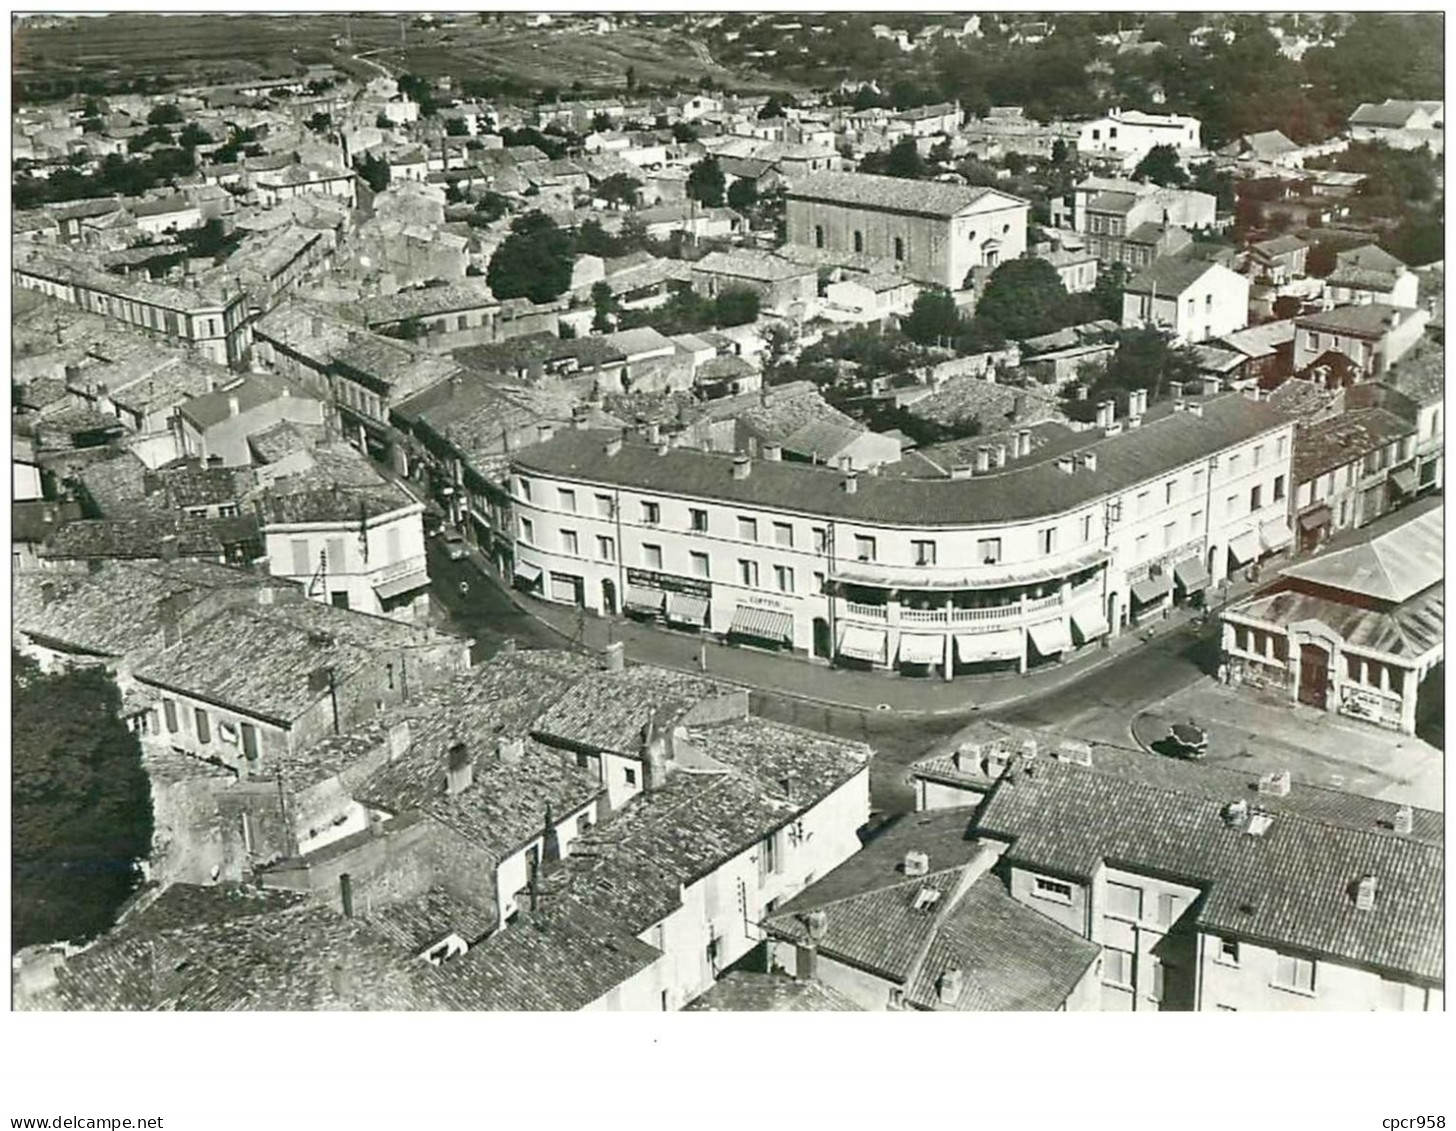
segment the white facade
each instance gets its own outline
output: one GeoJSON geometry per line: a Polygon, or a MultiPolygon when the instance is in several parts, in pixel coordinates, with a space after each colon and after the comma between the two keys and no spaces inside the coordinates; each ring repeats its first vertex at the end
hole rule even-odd
{"type": "Polygon", "coordinates": [[[1419,985],[1409,981],[1384,977],[1380,973],[1327,959],[1316,959],[1302,953],[1282,954],[1276,950],[1244,940],[1226,939],[1202,932],[1198,935],[1199,997],[1196,1008],[1206,1011],[1444,1011],[1444,994],[1441,989],[1419,985]]]}
{"type": "Polygon", "coordinates": [[[1250,285],[1248,278],[1218,264],[1210,264],[1201,276],[1177,294],[1139,293],[1130,290],[1124,293],[1122,325],[1127,328],[1155,326],[1170,330],[1180,344],[1191,344],[1222,336],[1247,327],[1250,285]]]}
{"type": "Polygon", "coordinates": [[[783,646],[818,656],[847,655],[877,667],[922,663],[950,677],[958,663],[1014,662],[1024,671],[1033,652],[1045,658],[1115,633],[1141,611],[1131,602],[1133,588],[1153,576],[1172,596],[1174,566],[1196,559],[1214,584],[1289,540],[1287,521],[1294,425],[1280,423],[1246,442],[1066,510],[1014,522],[959,526],[869,523],[775,506],[751,505],[518,472],[511,478],[517,578],[545,600],[578,605],[598,613],[619,613],[637,597],[662,598],[670,625],[676,601],[707,601],[698,627],[719,636],[751,620],[783,626],[783,646]],[[957,602],[969,593],[971,608],[957,602]]]}
{"type": "Polygon", "coordinates": [[[304,584],[311,599],[366,613],[410,620],[416,600],[423,600],[428,583],[422,504],[416,502],[359,524],[358,520],[303,523],[269,523],[263,529],[270,574],[304,584]]]}
{"type": "Polygon", "coordinates": [[[1120,156],[1128,166],[1133,166],[1157,145],[1168,145],[1179,151],[1198,150],[1201,146],[1201,124],[1198,119],[1176,114],[1156,115],[1133,111],[1114,110],[1107,115],[1082,124],[1078,133],[1077,148],[1079,154],[1104,154],[1120,156]]]}

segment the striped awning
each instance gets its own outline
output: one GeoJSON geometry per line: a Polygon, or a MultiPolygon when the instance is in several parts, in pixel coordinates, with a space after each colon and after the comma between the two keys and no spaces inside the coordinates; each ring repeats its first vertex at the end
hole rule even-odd
{"type": "Polygon", "coordinates": [[[1200,554],[1174,564],[1174,575],[1177,585],[1187,594],[1198,592],[1208,587],[1210,579],[1200,554]]]}
{"type": "Polygon", "coordinates": [[[944,658],[944,638],[940,636],[905,634],[900,637],[899,659],[901,663],[920,664],[940,664],[944,658]]]}
{"type": "Polygon", "coordinates": [[[671,622],[702,627],[706,623],[709,606],[708,599],[690,594],[673,592],[668,594],[666,606],[666,616],[671,622]]]}
{"type": "Polygon", "coordinates": [[[1072,623],[1084,642],[1094,640],[1106,635],[1111,630],[1105,617],[1097,607],[1090,606],[1083,609],[1073,611],[1071,615],[1072,623]]]}
{"type": "Polygon", "coordinates": [[[1167,596],[1171,587],[1169,577],[1165,574],[1157,577],[1151,576],[1142,579],[1132,585],[1131,594],[1134,600],[1140,604],[1148,604],[1162,599],[1167,596]]]}
{"type": "Polygon", "coordinates": [[[1259,551],[1259,537],[1257,532],[1250,530],[1238,535],[1228,543],[1228,554],[1237,567],[1241,567],[1255,560],[1259,551]]]}
{"type": "Polygon", "coordinates": [[[793,643],[793,618],[791,613],[749,605],[737,605],[729,629],[729,634],[747,636],[776,643],[793,643]]]}
{"type": "Polygon", "coordinates": [[[1070,632],[1067,621],[1061,618],[1029,626],[1028,633],[1038,653],[1044,656],[1054,655],[1070,648],[1072,644],[1070,632]]]}
{"type": "Polygon", "coordinates": [[[405,593],[425,588],[429,585],[429,578],[427,573],[423,568],[374,586],[375,591],[380,600],[388,600],[405,593]]]}
{"type": "Polygon", "coordinates": [[[885,662],[887,649],[887,632],[882,629],[873,629],[849,624],[843,631],[838,652],[843,655],[871,662],[881,663],[885,662]]]}
{"type": "Polygon", "coordinates": [[[633,586],[627,586],[624,609],[629,612],[651,615],[656,615],[662,611],[666,594],[661,590],[656,590],[633,586]]]}
{"type": "Polygon", "coordinates": [[[1414,468],[1407,466],[1391,472],[1389,478],[1391,483],[1399,490],[1408,496],[1414,494],[1417,489],[1417,474],[1414,468]]]}
{"type": "Polygon", "coordinates": [[[956,651],[959,658],[963,663],[1015,660],[1021,659],[1024,653],[1023,635],[1019,629],[1003,629],[988,632],[956,634],[955,639],[956,651]]]}
{"type": "Polygon", "coordinates": [[[1281,518],[1263,523],[1259,531],[1259,539],[1265,553],[1272,553],[1282,549],[1293,541],[1293,534],[1286,519],[1281,518]]]}
{"type": "Polygon", "coordinates": [[[530,562],[517,561],[515,565],[515,576],[529,584],[534,584],[542,578],[542,568],[530,562]]]}

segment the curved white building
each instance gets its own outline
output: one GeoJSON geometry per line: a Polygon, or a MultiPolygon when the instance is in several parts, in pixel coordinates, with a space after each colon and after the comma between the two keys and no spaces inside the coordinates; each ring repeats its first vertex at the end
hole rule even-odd
{"type": "Polygon", "coordinates": [[[1026,666],[1065,655],[1203,588],[1291,542],[1288,520],[1293,425],[1265,406],[1231,393],[1200,402],[1165,404],[1147,413],[1134,394],[1134,417],[1115,422],[1107,401],[1097,430],[1078,432],[1054,423],[987,440],[971,465],[934,478],[837,470],[782,460],[776,448],[729,457],[589,428],[563,432],[515,457],[510,482],[515,519],[515,583],[545,599],[604,613],[658,618],[666,625],[820,657],[953,675],[995,664],[1026,666]]]}

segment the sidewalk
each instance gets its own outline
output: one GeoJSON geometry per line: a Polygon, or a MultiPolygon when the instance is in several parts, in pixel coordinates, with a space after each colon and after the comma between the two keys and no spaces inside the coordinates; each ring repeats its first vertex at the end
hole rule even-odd
{"type": "Polygon", "coordinates": [[[938,676],[920,678],[835,668],[822,662],[722,644],[705,637],[651,627],[623,618],[608,618],[529,597],[512,588],[508,595],[524,612],[553,629],[565,642],[601,652],[610,641],[623,641],[630,661],[707,674],[738,685],[829,706],[924,716],[970,714],[1057,691],[1142,645],[1147,634],[1162,635],[1188,622],[1193,613],[1180,609],[1146,629],[1129,629],[1104,648],[1091,648],[1061,664],[1053,664],[1022,675],[1015,672],[961,677],[949,682],[938,676]]]}
{"type": "Polygon", "coordinates": [[[1363,724],[1302,705],[1279,702],[1218,684],[1210,677],[1141,712],[1133,721],[1131,733],[1140,746],[1150,751],[1166,735],[1169,724],[1193,719],[1210,736],[1206,764],[1259,773],[1289,770],[1295,781],[1438,810],[1444,809],[1444,760],[1441,751],[1417,738],[1363,724]]]}

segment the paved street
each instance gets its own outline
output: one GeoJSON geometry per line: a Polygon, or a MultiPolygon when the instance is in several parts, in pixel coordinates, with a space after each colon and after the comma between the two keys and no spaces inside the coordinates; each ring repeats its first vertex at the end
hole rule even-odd
{"type": "Polygon", "coordinates": [[[439,618],[439,626],[476,640],[471,661],[478,663],[494,654],[507,639],[514,639],[518,646],[528,648],[560,647],[563,642],[559,636],[539,620],[522,611],[493,579],[484,575],[474,560],[450,561],[440,539],[429,539],[427,545],[428,565],[431,582],[432,612],[439,618]],[[469,586],[467,594],[460,594],[459,585],[463,581],[469,586]]]}

